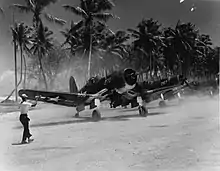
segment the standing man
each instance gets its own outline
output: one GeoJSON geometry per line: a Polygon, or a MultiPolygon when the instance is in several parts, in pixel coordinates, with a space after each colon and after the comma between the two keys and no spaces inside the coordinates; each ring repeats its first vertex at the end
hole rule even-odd
{"type": "Polygon", "coordinates": [[[32,141],[34,140],[29,138],[33,135],[30,133],[29,126],[29,122],[30,120],[28,116],[28,112],[31,107],[35,107],[37,103],[38,102],[33,103],[27,102],[26,99],[27,96],[26,95],[22,95],[22,100],[20,106],[20,115],[19,119],[22,124],[24,129],[23,131],[23,135],[21,143],[24,144],[32,141]]]}

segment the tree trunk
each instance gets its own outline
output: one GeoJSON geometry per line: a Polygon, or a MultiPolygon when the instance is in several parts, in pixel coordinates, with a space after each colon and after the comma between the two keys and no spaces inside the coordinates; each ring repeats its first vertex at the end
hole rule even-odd
{"type": "Polygon", "coordinates": [[[150,58],[150,74],[151,76],[151,72],[152,68],[151,69],[152,64],[151,57],[151,53],[149,54],[150,58]]]}
{"type": "Polygon", "coordinates": [[[91,64],[92,50],[92,36],[90,33],[90,40],[89,53],[88,66],[88,76],[87,74],[88,80],[90,78],[91,74],[91,64]]]}
{"type": "Polygon", "coordinates": [[[43,77],[46,90],[48,90],[48,87],[46,77],[44,72],[42,63],[41,58],[42,60],[41,55],[41,53],[38,53],[38,57],[40,66],[40,70],[43,77]]]}
{"type": "Polygon", "coordinates": [[[17,102],[18,101],[18,97],[17,84],[17,48],[15,37],[13,41],[14,41],[14,55],[15,69],[15,101],[17,102]]]}
{"type": "Polygon", "coordinates": [[[151,52],[149,53],[150,59],[150,79],[153,80],[152,71],[152,53],[151,52]]]}
{"type": "Polygon", "coordinates": [[[24,67],[24,75],[23,88],[24,90],[26,87],[26,82],[27,70],[27,66],[25,56],[23,54],[24,67]]]}
{"type": "Polygon", "coordinates": [[[20,74],[20,81],[22,81],[23,77],[23,51],[21,45],[20,48],[20,64],[21,62],[20,66],[21,64],[20,71],[21,69],[20,74]]]}

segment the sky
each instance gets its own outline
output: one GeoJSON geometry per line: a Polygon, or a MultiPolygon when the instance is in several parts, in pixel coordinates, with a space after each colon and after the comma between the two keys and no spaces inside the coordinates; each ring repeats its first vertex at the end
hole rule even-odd
{"type": "MultiPolygon", "coordinates": [[[[190,22],[194,23],[201,33],[209,34],[213,41],[214,45],[220,46],[220,4],[220,0],[185,0],[181,4],[179,0],[114,0],[116,6],[111,12],[120,17],[120,19],[113,19],[108,22],[108,24],[113,31],[119,30],[120,29],[135,28],[140,21],[144,18],[152,18],[157,20],[164,26],[175,26],[175,25],[179,19],[184,22],[190,22]],[[194,6],[197,8],[192,12],[189,10],[194,6]]],[[[8,5],[15,3],[20,4],[24,4],[24,0],[0,0],[0,5],[5,11],[5,16],[0,18],[0,76],[4,71],[14,69],[13,52],[12,40],[11,36],[10,27],[12,24],[12,10],[8,9],[8,5]]],[[[79,0],[58,0],[57,4],[53,4],[46,8],[45,11],[67,21],[67,24],[64,26],[60,26],[46,22],[45,23],[49,28],[53,30],[55,34],[55,38],[62,42],[63,39],[59,31],[65,28],[69,27],[71,20],[77,22],[80,18],[69,12],[65,11],[62,7],[62,5],[67,4],[76,6],[79,4],[79,0]]],[[[15,21],[23,21],[29,24],[31,23],[31,14],[22,14],[18,12],[15,12],[15,21]]]]}

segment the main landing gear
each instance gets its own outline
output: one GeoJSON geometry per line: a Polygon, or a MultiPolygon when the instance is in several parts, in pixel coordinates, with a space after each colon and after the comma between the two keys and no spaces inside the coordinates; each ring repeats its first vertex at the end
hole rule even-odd
{"type": "MultiPolygon", "coordinates": [[[[100,120],[101,118],[101,112],[97,109],[95,110],[93,110],[92,113],[92,118],[95,120],[100,120]]],[[[79,113],[78,111],[75,115],[75,118],[79,118],[79,113]]]]}
{"type": "Polygon", "coordinates": [[[159,103],[160,108],[161,107],[165,107],[166,106],[166,102],[163,100],[162,99],[159,103]]]}
{"type": "MultiPolygon", "coordinates": [[[[101,118],[101,113],[99,109],[100,104],[100,100],[95,99],[94,102],[91,103],[90,108],[91,109],[95,109],[92,112],[92,119],[96,121],[100,120],[101,118]]],[[[140,116],[145,117],[148,115],[148,108],[144,106],[146,106],[146,102],[141,99],[138,103],[139,105],[138,109],[139,113],[140,116]]],[[[77,113],[75,115],[76,118],[80,117],[79,116],[79,112],[83,111],[84,109],[85,111],[85,106],[81,105],[83,106],[78,106],[76,107],[77,113]]]]}
{"type": "Polygon", "coordinates": [[[161,101],[159,103],[159,107],[161,107],[161,108],[166,106],[165,98],[164,97],[163,93],[160,94],[161,98],[161,101]]]}
{"type": "Polygon", "coordinates": [[[137,101],[139,105],[138,109],[139,113],[140,116],[145,117],[148,115],[148,110],[146,106],[146,102],[144,100],[143,101],[141,97],[139,97],[138,96],[137,101]]]}
{"type": "Polygon", "coordinates": [[[148,109],[144,106],[139,106],[138,108],[139,114],[140,116],[145,117],[148,115],[148,109]]]}
{"type": "MultiPolygon", "coordinates": [[[[96,122],[97,121],[101,119],[101,113],[99,109],[100,105],[100,101],[99,99],[95,99],[90,105],[90,109],[94,109],[92,112],[92,120],[93,118],[96,122]]],[[[83,111],[84,109],[85,111],[85,106],[83,105],[79,106],[77,106],[76,109],[77,113],[75,115],[76,118],[79,118],[79,112],[83,111]]]]}

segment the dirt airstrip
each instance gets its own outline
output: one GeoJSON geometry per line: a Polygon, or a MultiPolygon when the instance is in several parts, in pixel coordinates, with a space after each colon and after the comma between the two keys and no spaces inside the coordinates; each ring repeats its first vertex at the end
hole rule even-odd
{"type": "Polygon", "coordinates": [[[101,109],[103,119],[98,122],[94,122],[90,119],[91,115],[91,111],[82,112],[80,118],[74,118],[75,109],[53,105],[39,104],[36,110],[32,110],[29,115],[31,119],[30,127],[35,140],[31,144],[21,145],[15,145],[21,140],[22,128],[18,120],[19,116],[18,112],[7,114],[0,116],[0,171],[7,171],[88,171],[156,171],[220,171],[220,150],[219,119],[219,100],[206,97],[193,97],[185,100],[184,105],[176,105],[176,101],[169,102],[167,108],[158,108],[158,101],[153,102],[148,105],[149,109],[149,116],[145,118],[139,117],[137,109],[133,109],[129,108],[125,109],[119,108],[115,109],[111,109],[105,105],[101,109]]]}

